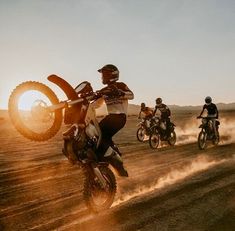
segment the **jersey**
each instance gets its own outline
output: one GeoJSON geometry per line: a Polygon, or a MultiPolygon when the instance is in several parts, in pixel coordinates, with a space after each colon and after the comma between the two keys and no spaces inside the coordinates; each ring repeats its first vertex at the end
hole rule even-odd
{"type": "Polygon", "coordinates": [[[164,104],[159,104],[161,105],[156,105],[155,107],[154,114],[154,116],[156,112],[158,109],[161,113],[161,117],[164,118],[168,118],[171,114],[171,112],[169,108],[164,104]]]}
{"type": "Polygon", "coordinates": [[[112,95],[104,95],[104,99],[106,104],[108,113],[111,114],[121,114],[123,113],[127,115],[128,104],[128,100],[130,100],[134,98],[134,94],[133,93],[127,86],[127,85],[122,82],[115,82],[111,84],[110,84],[106,87],[100,90],[102,91],[112,91],[112,89],[117,89],[124,94],[122,95],[124,96],[115,96],[115,94],[112,98],[112,95]]]}
{"type": "Polygon", "coordinates": [[[145,108],[141,108],[139,115],[139,118],[142,113],[144,116],[144,118],[147,118],[152,116],[153,114],[153,110],[152,109],[148,107],[143,107],[145,108]]]}
{"type": "Polygon", "coordinates": [[[205,109],[206,111],[207,109],[208,115],[209,116],[213,116],[218,117],[218,113],[217,106],[215,104],[211,103],[209,105],[205,104],[203,107],[203,109],[201,115],[205,109]]]}

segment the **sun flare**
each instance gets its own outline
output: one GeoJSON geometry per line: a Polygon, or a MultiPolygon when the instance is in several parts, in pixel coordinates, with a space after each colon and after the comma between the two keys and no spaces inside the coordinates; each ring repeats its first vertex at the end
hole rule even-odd
{"type": "Polygon", "coordinates": [[[31,90],[33,91],[28,91],[26,92],[19,98],[18,105],[19,110],[30,111],[35,103],[36,102],[40,101],[44,103],[43,104],[47,106],[51,105],[50,101],[49,100],[46,96],[41,93],[37,91],[35,91],[31,90]]]}

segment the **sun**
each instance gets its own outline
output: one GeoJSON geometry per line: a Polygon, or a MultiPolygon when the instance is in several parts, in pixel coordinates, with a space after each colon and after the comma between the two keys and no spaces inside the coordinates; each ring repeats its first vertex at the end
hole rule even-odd
{"type": "Polygon", "coordinates": [[[18,108],[19,110],[30,111],[35,104],[39,102],[45,106],[45,107],[51,105],[51,103],[49,99],[43,94],[39,92],[34,90],[30,90],[21,95],[18,101],[18,108]]]}

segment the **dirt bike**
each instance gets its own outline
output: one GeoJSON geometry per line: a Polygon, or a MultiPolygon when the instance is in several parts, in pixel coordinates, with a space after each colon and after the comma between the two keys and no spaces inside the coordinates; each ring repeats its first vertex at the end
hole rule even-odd
{"type": "Polygon", "coordinates": [[[64,92],[68,99],[64,101],[60,102],[55,94],[49,87],[42,83],[29,81],[18,85],[13,91],[9,99],[9,114],[14,127],[25,137],[34,141],[45,141],[55,136],[61,127],[63,118],[65,124],[69,126],[69,129],[63,133],[63,137],[64,143],[63,152],[68,159],[73,164],[77,164],[82,167],[85,178],[84,185],[83,195],[86,205],[91,211],[96,212],[109,208],[113,203],[116,192],[116,179],[114,174],[109,167],[111,164],[118,173],[123,164],[120,151],[114,144],[110,147],[111,151],[109,154],[106,153],[102,160],[98,160],[97,156],[95,153],[101,141],[102,136],[95,112],[96,104],[97,100],[106,92],[94,92],[89,82],[85,81],[80,83],[75,89],[63,79],[55,75],[50,75],[47,79],[60,87],[64,92]]]}
{"type": "Polygon", "coordinates": [[[168,130],[167,131],[166,124],[166,123],[162,121],[159,117],[155,116],[154,117],[154,123],[151,128],[151,133],[149,139],[149,144],[152,149],[154,149],[158,148],[160,141],[167,141],[169,145],[173,146],[174,144],[175,146],[176,141],[175,124],[171,122],[170,122],[168,130]]]}
{"type": "Polygon", "coordinates": [[[137,133],[136,131],[136,136],[138,141],[142,142],[144,141],[146,136],[149,136],[151,131],[150,132],[151,124],[151,118],[145,119],[142,118],[140,122],[139,122],[137,126],[138,126],[137,133]]]}
{"type": "Polygon", "coordinates": [[[217,134],[215,134],[215,130],[214,132],[212,117],[202,117],[200,116],[196,118],[198,119],[202,119],[201,122],[203,123],[198,127],[202,129],[201,130],[198,136],[198,148],[202,150],[206,148],[207,146],[208,141],[212,141],[212,144],[216,146],[219,142],[220,140],[218,128],[219,129],[220,122],[217,119],[215,122],[216,129],[217,134]]]}

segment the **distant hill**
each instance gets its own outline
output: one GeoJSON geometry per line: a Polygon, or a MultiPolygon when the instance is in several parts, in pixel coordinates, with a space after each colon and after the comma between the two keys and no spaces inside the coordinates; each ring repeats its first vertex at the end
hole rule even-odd
{"type": "MultiPolygon", "coordinates": [[[[171,111],[175,112],[186,111],[200,111],[202,109],[203,105],[191,106],[187,106],[169,105],[168,106],[171,110],[171,111]]],[[[227,104],[223,103],[220,103],[216,104],[219,110],[235,110],[235,103],[231,103],[227,104]]],[[[129,104],[128,111],[129,115],[134,115],[138,114],[140,110],[140,106],[139,105],[129,104]]]]}
{"type": "MultiPolygon", "coordinates": [[[[171,111],[175,112],[192,111],[199,111],[201,110],[203,105],[191,106],[184,106],[172,105],[168,105],[171,110],[171,111]]],[[[216,104],[219,110],[235,110],[235,103],[228,103],[230,104],[223,103],[220,103],[216,104]]],[[[128,114],[131,115],[138,115],[140,110],[140,105],[130,104],[129,103],[128,110],[128,114]]],[[[98,116],[107,114],[107,110],[105,105],[103,105],[97,110],[97,114],[98,116]]],[[[0,110],[0,118],[5,119],[9,117],[8,115],[8,111],[6,110],[0,110]]]]}
{"type": "MultiPolygon", "coordinates": [[[[169,105],[169,107],[173,110],[200,110],[202,109],[203,105],[191,106],[183,106],[173,105],[169,105]]],[[[220,103],[216,104],[219,110],[235,110],[235,103],[231,103],[227,104],[223,103],[220,103]]]]}

